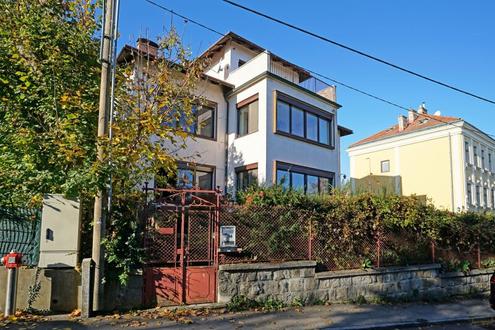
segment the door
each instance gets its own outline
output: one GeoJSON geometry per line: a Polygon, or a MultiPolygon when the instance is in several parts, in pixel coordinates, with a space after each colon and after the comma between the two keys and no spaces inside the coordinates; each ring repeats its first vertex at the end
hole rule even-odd
{"type": "Polygon", "coordinates": [[[145,304],[150,306],[155,305],[162,306],[180,304],[216,302],[216,281],[218,265],[217,245],[218,217],[218,199],[217,192],[179,191],[175,192],[174,205],[167,203],[156,203],[153,211],[147,218],[145,236],[145,246],[147,254],[147,265],[144,276],[145,282],[145,304]]]}

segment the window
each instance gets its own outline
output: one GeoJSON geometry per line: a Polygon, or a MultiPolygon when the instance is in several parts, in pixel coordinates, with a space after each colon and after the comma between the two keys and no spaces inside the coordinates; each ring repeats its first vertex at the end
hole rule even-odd
{"type": "Polygon", "coordinates": [[[467,201],[468,205],[472,205],[473,204],[472,195],[472,187],[470,183],[468,183],[467,186],[467,201]]]}
{"type": "Polygon", "coordinates": [[[477,146],[473,146],[473,164],[476,166],[478,166],[478,161],[477,146]]]}
{"type": "Polygon", "coordinates": [[[321,193],[319,194],[329,193],[334,184],[334,173],[332,172],[323,171],[296,165],[289,164],[281,162],[277,162],[276,180],[277,184],[282,186],[286,189],[292,189],[302,191],[307,194],[314,194],[321,193]]]}
{"type": "Polygon", "coordinates": [[[252,165],[245,166],[237,168],[236,169],[237,181],[236,188],[237,186],[237,191],[241,191],[253,185],[257,185],[257,180],[258,174],[257,163],[252,165]]]}
{"type": "Polygon", "coordinates": [[[238,110],[238,136],[242,136],[258,131],[258,99],[248,104],[242,105],[238,110]]]}
{"type": "Polygon", "coordinates": [[[289,104],[279,101],[281,102],[277,102],[277,121],[276,125],[278,130],[288,133],[290,133],[290,108],[289,104]]]}
{"type": "Polygon", "coordinates": [[[466,163],[470,163],[470,159],[469,144],[468,142],[465,142],[465,161],[466,163]]]}
{"type": "Polygon", "coordinates": [[[481,168],[485,168],[485,150],[482,149],[481,152],[481,168]]]}
{"type": "Polygon", "coordinates": [[[488,167],[489,171],[493,171],[492,162],[492,154],[490,153],[488,153],[488,167]]]}
{"type": "Polygon", "coordinates": [[[318,134],[318,117],[315,115],[308,113],[306,115],[306,129],[307,129],[306,133],[306,137],[311,140],[315,141],[319,141],[318,134]]]}
{"type": "Polygon", "coordinates": [[[194,188],[209,190],[213,189],[213,168],[207,166],[203,166],[195,165],[189,166],[186,164],[179,164],[178,169],[177,178],[177,182],[176,186],[179,188],[189,189],[194,188]]]}
{"type": "Polygon", "coordinates": [[[325,144],[329,145],[330,143],[330,133],[329,135],[330,129],[330,123],[328,120],[321,118],[318,119],[319,125],[319,142],[325,144]]]}
{"type": "Polygon", "coordinates": [[[194,118],[187,118],[186,114],[177,110],[171,111],[170,116],[171,120],[164,124],[171,127],[176,127],[188,133],[201,137],[209,138],[213,139],[215,136],[215,128],[216,106],[212,104],[210,105],[193,106],[192,111],[194,118]]]}
{"type": "Polygon", "coordinates": [[[246,63],[247,62],[241,59],[239,59],[238,62],[238,67],[240,67],[246,63]]]}
{"type": "Polygon", "coordinates": [[[488,207],[488,190],[485,186],[483,189],[483,205],[486,207],[488,207]]]}
{"type": "Polygon", "coordinates": [[[385,161],[381,161],[381,173],[385,173],[390,172],[390,161],[388,160],[383,160],[385,161]]]}
{"type": "Polygon", "coordinates": [[[277,93],[276,116],[276,132],[309,142],[330,146],[332,141],[330,137],[332,119],[332,114],[326,112],[303,103],[284,94],[277,93]]]}
{"type": "Polygon", "coordinates": [[[481,200],[480,200],[481,198],[480,193],[481,195],[480,188],[481,190],[480,186],[476,186],[476,205],[479,207],[481,204],[481,200]]]}
{"type": "Polygon", "coordinates": [[[495,209],[495,190],[493,187],[491,190],[491,205],[492,209],[495,209]]]}
{"type": "Polygon", "coordinates": [[[214,138],[215,134],[215,108],[210,106],[200,106],[195,112],[196,118],[196,122],[194,128],[194,132],[197,136],[210,138],[214,138]]]}

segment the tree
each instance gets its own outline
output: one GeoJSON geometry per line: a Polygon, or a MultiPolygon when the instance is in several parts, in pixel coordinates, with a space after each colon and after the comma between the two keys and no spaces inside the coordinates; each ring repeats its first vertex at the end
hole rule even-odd
{"type": "Polygon", "coordinates": [[[190,51],[184,46],[175,30],[171,29],[159,42],[156,56],[150,56],[146,53],[135,53],[131,62],[120,69],[118,76],[114,121],[112,127],[112,140],[99,141],[105,145],[107,158],[99,165],[101,173],[108,173],[112,177],[113,199],[108,234],[105,243],[107,257],[111,267],[117,271],[121,282],[126,283],[131,268],[143,260],[141,232],[139,226],[139,210],[143,203],[143,195],[140,188],[143,183],[152,179],[159,180],[162,184],[176,172],[176,161],[175,152],[186,147],[187,141],[194,138],[190,133],[196,123],[196,112],[205,101],[200,92],[206,60],[192,60],[190,51]],[[158,173],[164,174],[161,178],[158,173]]]}
{"type": "Polygon", "coordinates": [[[98,29],[95,3],[89,0],[62,1],[58,0],[0,0],[0,98],[0,201],[10,201],[17,204],[39,204],[44,193],[62,193],[78,196],[83,191],[91,191],[94,180],[93,169],[95,158],[96,129],[99,80],[98,50],[100,44],[94,37],[98,29]]]}

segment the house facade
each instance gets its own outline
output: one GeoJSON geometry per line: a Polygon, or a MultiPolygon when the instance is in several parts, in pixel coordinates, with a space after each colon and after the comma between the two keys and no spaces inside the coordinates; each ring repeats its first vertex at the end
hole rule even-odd
{"type": "Polygon", "coordinates": [[[351,182],[354,190],[371,190],[377,192],[388,192],[405,195],[423,195],[431,200],[437,207],[453,211],[485,211],[495,210],[495,140],[475,127],[460,118],[442,116],[438,113],[430,115],[423,104],[418,110],[409,110],[408,116],[399,116],[397,124],[353,144],[349,148],[351,182]]]}
{"type": "MultiPolygon", "coordinates": [[[[315,78],[306,70],[231,32],[224,36],[199,56],[209,58],[209,66],[204,73],[205,80],[198,87],[198,94],[205,98],[208,104],[198,112],[198,128],[194,138],[188,138],[186,142],[187,148],[175,152],[179,169],[178,178],[186,178],[195,187],[206,189],[219,188],[232,194],[253,183],[268,184],[279,183],[295,189],[301,189],[308,193],[325,192],[333,186],[338,186],[340,181],[340,138],[353,132],[337,124],[338,110],[341,106],[337,103],[335,86],[330,86],[315,78]]],[[[120,61],[134,52],[151,51],[156,44],[146,40],[146,50],[125,45],[119,56],[120,61]]]]}

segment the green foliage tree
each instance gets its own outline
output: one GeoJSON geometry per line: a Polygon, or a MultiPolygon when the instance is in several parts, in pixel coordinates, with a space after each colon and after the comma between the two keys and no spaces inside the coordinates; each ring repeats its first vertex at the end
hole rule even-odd
{"type": "Polygon", "coordinates": [[[61,1],[57,0],[0,0],[0,87],[0,200],[21,204],[39,204],[43,194],[49,192],[79,195],[81,191],[90,189],[93,178],[92,168],[95,159],[96,127],[99,80],[98,50],[99,44],[94,36],[98,28],[96,21],[96,6],[94,1],[84,0],[61,1]]]}
{"type": "MultiPolygon", "coordinates": [[[[121,66],[117,71],[115,114],[112,127],[113,139],[96,139],[100,77],[99,50],[99,0],[0,0],[0,119],[0,201],[19,206],[40,206],[44,193],[58,193],[81,198],[86,208],[97,190],[112,188],[114,199],[108,230],[106,257],[112,267],[118,270],[121,280],[125,281],[131,268],[142,257],[141,240],[137,218],[142,199],[140,184],[160,172],[167,174],[175,172],[175,152],[184,148],[186,142],[191,136],[189,129],[195,122],[195,110],[204,100],[197,93],[197,87],[201,87],[204,64],[201,60],[192,60],[190,51],[182,45],[180,38],[173,29],[160,41],[157,57],[137,52],[129,64],[121,66]],[[106,152],[103,161],[96,160],[96,144],[101,144],[106,152]]],[[[85,209],[84,229],[91,231],[91,212],[85,209]]]]}

